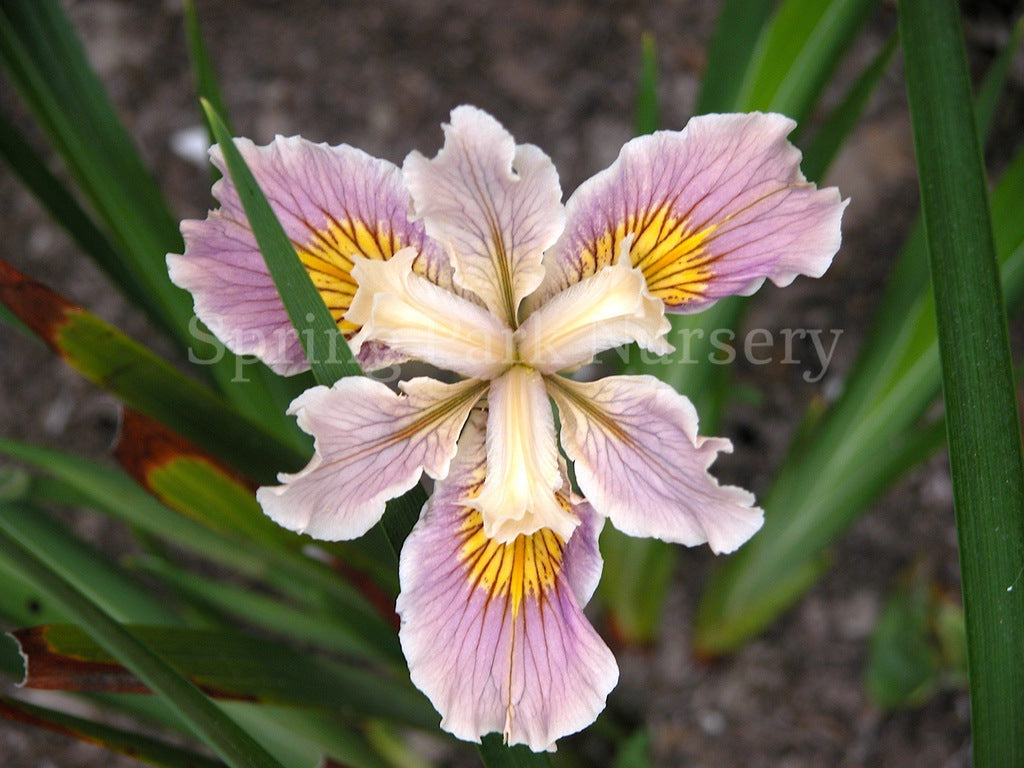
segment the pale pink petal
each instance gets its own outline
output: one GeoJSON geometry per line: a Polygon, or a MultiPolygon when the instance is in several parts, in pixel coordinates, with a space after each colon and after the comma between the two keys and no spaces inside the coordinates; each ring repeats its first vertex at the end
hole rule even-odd
{"type": "Polygon", "coordinates": [[[789,284],[797,275],[822,276],[840,246],[840,221],[845,205],[835,187],[819,190],[799,171],[800,153],[786,138],[796,124],[780,114],[708,114],[693,118],[681,132],[660,132],[627,142],[613,165],[580,186],[567,203],[567,228],[546,261],[547,277],[540,295],[548,296],[612,263],[623,241],[632,234],[631,259],[645,274],[652,294],[666,302],[668,312],[696,312],[724,296],[753,293],[766,278],[780,286],[789,284]]]}
{"type": "MultiPolygon", "coordinates": [[[[358,329],[343,319],[357,287],[351,275],[352,255],[386,260],[403,247],[417,250],[416,270],[441,285],[451,288],[451,269],[443,252],[426,237],[422,224],[408,222],[410,200],[397,167],[351,147],[316,144],[297,137],[279,137],[270,145],[258,147],[245,138],[235,141],[342,331],[349,336],[358,329]]],[[[254,354],[279,373],[289,375],[309,367],[262,257],[230,177],[226,174],[213,188],[221,206],[204,220],[183,221],[184,255],[170,254],[167,259],[172,282],[193,293],[196,315],[236,354],[254,354]]],[[[222,172],[226,169],[218,147],[210,155],[222,172]]],[[[368,354],[362,360],[369,368],[382,362],[368,354]]]]}
{"type": "Polygon", "coordinates": [[[418,378],[402,383],[403,395],[396,394],[384,384],[365,377],[342,378],[331,388],[319,386],[306,391],[292,403],[289,413],[297,416],[299,427],[315,437],[315,454],[308,466],[297,474],[279,474],[280,486],[261,487],[256,495],[265,513],[283,527],[326,540],[352,539],[362,535],[381,518],[387,501],[413,487],[424,471],[436,480],[445,477],[456,448],[456,442],[469,413],[487,387],[483,382],[470,380],[448,385],[428,378],[418,378]]]}
{"type": "Polygon", "coordinates": [[[535,751],[554,749],[556,740],[590,725],[604,707],[607,696],[618,680],[615,658],[584,616],[577,595],[589,596],[600,562],[596,541],[599,525],[586,504],[575,506],[573,512],[584,520],[567,544],[547,528],[504,545],[486,538],[478,512],[466,503],[483,482],[486,464],[480,428],[470,423],[449,477],[439,486],[402,550],[400,572],[402,590],[396,607],[401,617],[400,637],[414,683],[426,694],[442,716],[441,727],[462,739],[473,741],[490,732],[502,732],[508,744],[525,744],[535,751]]]}
{"type": "Polygon", "coordinates": [[[566,479],[560,496],[563,500],[568,499],[568,505],[580,522],[566,543],[563,556],[563,573],[574,593],[580,606],[587,606],[599,583],[603,566],[603,562],[599,548],[599,538],[606,519],[595,512],[591,504],[583,498],[571,493],[566,479]]]}
{"type": "Polygon", "coordinates": [[[594,355],[604,350],[635,341],[642,347],[658,354],[665,354],[673,349],[664,338],[671,325],[665,316],[663,303],[649,294],[643,274],[632,267],[626,255],[615,264],[566,288],[529,315],[515,334],[521,359],[543,373],[551,373],[576,367],[590,361],[594,355]]]}
{"type": "Polygon", "coordinates": [[[607,516],[618,529],[632,536],[652,537],[691,546],[707,542],[715,553],[732,552],[754,534],[763,524],[763,514],[748,491],[720,484],[707,470],[719,452],[732,450],[728,439],[698,437],[696,412],[691,402],[666,384],[651,376],[612,376],[588,384],[555,377],[549,379],[549,390],[560,411],[562,445],[574,466],[578,485],[598,513],[607,516]]]}
{"type": "Polygon", "coordinates": [[[483,307],[436,285],[414,273],[412,266],[417,256],[411,248],[400,252],[387,262],[357,258],[353,273],[360,285],[346,318],[363,327],[352,339],[352,351],[360,351],[366,342],[378,342],[393,350],[469,377],[488,379],[500,375],[513,357],[513,336],[509,327],[483,307]]]}
{"type": "Polygon", "coordinates": [[[415,216],[424,221],[428,235],[445,247],[452,262],[455,283],[479,296],[490,310],[513,326],[520,301],[538,286],[543,278],[542,253],[556,241],[565,222],[557,173],[549,158],[533,145],[516,146],[513,137],[491,116],[478,109],[464,105],[453,110],[450,124],[445,126],[445,146],[431,161],[415,151],[406,158],[403,168],[405,180],[414,200],[415,216]]]}
{"type": "Polygon", "coordinates": [[[489,411],[487,429],[487,475],[482,487],[471,503],[482,514],[483,528],[487,536],[503,542],[511,541],[521,534],[527,535],[543,528],[550,528],[564,539],[568,539],[579,520],[567,512],[555,496],[562,483],[552,410],[542,377],[537,371],[516,365],[491,383],[488,399],[489,411]]]}

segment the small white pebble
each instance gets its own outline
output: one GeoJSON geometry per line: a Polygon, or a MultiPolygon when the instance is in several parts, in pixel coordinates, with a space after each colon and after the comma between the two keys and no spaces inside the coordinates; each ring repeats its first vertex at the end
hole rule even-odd
{"type": "Polygon", "coordinates": [[[703,710],[697,714],[698,724],[704,732],[710,735],[720,735],[726,730],[726,721],[724,716],[719,712],[715,710],[703,710]]]}
{"type": "Polygon", "coordinates": [[[75,399],[70,394],[64,393],[52,401],[43,416],[42,425],[46,433],[52,436],[60,436],[65,432],[75,408],[75,399]]]}
{"type": "Polygon", "coordinates": [[[174,154],[181,158],[202,168],[206,168],[208,164],[208,150],[210,145],[208,135],[205,127],[201,125],[194,125],[175,132],[170,136],[170,146],[174,154]]]}

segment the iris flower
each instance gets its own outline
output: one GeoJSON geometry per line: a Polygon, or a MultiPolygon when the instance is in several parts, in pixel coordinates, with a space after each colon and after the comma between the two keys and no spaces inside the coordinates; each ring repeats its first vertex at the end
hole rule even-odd
{"type": "MultiPolygon", "coordinates": [[[[282,526],[326,541],[358,538],[380,520],[387,502],[429,476],[435,488],[401,554],[400,637],[413,681],[433,702],[447,731],[470,741],[495,731],[538,752],[594,721],[619,675],[613,655],[583,615],[603,566],[596,542],[605,518],[626,534],[732,552],[760,528],[764,516],[747,490],[720,485],[707,469],[730,441],[698,436],[697,413],[688,399],[652,376],[611,376],[585,383],[569,376],[603,350],[633,342],[655,354],[669,353],[667,312],[695,312],[728,295],[753,293],[766,279],[783,286],[799,275],[822,276],[839,246],[843,202],[835,188],[819,190],[799,173],[799,152],[786,140],[795,123],[776,114],[701,115],[679,132],[661,132],[629,141],[614,164],[582,185],[565,204],[552,161],[534,145],[521,145],[490,115],[465,105],[453,110],[442,150],[431,160],[414,151],[400,168],[352,148],[279,137],[267,147],[237,141],[314,282],[366,370],[416,358],[448,373],[443,378],[411,377],[394,390],[373,378],[353,377],[305,391],[290,406],[301,428],[315,437],[315,454],[305,469],[257,492],[264,511],[282,526]],[[573,491],[558,445],[572,464],[582,497],[573,491]]],[[[193,293],[196,313],[235,353],[256,355],[283,375],[308,367],[228,176],[213,189],[222,206],[203,221],[184,221],[185,253],[167,257],[173,282],[193,293]]]]}

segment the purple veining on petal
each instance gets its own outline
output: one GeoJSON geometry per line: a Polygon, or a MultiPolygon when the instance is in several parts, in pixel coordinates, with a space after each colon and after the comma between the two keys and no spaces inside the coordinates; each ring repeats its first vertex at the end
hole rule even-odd
{"type": "Polygon", "coordinates": [[[627,142],[615,164],[581,185],[567,203],[567,229],[546,260],[547,275],[541,294],[551,294],[606,266],[617,256],[619,244],[632,233],[632,262],[644,271],[653,294],[666,302],[668,312],[697,312],[723,296],[753,293],[767,277],[781,287],[801,274],[818,277],[824,273],[840,245],[840,221],[845,204],[835,188],[817,190],[799,171],[800,153],[786,138],[796,124],[782,115],[754,113],[698,116],[680,132],[663,131],[627,142]]]}
{"type": "Polygon", "coordinates": [[[382,517],[386,502],[413,487],[424,471],[435,479],[446,477],[458,436],[474,404],[482,395],[487,385],[470,379],[456,384],[445,384],[424,377],[402,383],[405,395],[397,394],[381,383],[365,377],[342,378],[332,387],[312,387],[293,402],[289,413],[297,415],[300,428],[315,437],[315,455],[307,467],[294,475],[280,474],[281,485],[260,488],[257,497],[267,515],[284,527],[325,540],[353,539],[364,533],[382,517]]]}
{"type": "MultiPolygon", "coordinates": [[[[451,286],[451,269],[443,252],[425,236],[423,225],[408,220],[410,200],[397,167],[351,147],[311,143],[298,137],[278,138],[268,146],[258,147],[246,139],[236,139],[238,146],[342,330],[349,335],[357,329],[341,320],[357,287],[349,274],[353,253],[371,258],[388,258],[402,247],[411,246],[420,252],[415,269],[441,285],[451,286]]],[[[302,349],[278,295],[229,176],[225,175],[213,188],[221,206],[205,219],[182,222],[185,254],[167,256],[172,281],[193,294],[196,314],[234,353],[256,355],[278,373],[289,375],[308,368],[302,349]]],[[[218,147],[210,155],[222,173],[225,169],[218,147]]],[[[369,368],[379,361],[371,355],[360,360],[369,368]]]]}
{"type": "Polygon", "coordinates": [[[422,219],[428,234],[446,248],[455,272],[455,283],[479,296],[491,311],[514,327],[519,302],[539,285],[543,276],[542,253],[554,243],[563,229],[564,215],[557,173],[548,156],[532,145],[516,145],[512,136],[491,116],[475,107],[461,106],[452,111],[451,124],[445,126],[445,145],[435,158],[429,160],[417,152],[410,153],[403,166],[404,178],[413,198],[416,219],[422,219]]]}
{"type": "Polygon", "coordinates": [[[397,607],[402,619],[400,636],[414,683],[427,694],[442,716],[442,727],[463,739],[477,741],[488,732],[501,731],[510,744],[522,743],[537,751],[553,749],[557,739],[585,727],[597,717],[618,677],[615,659],[581,612],[579,597],[589,597],[601,569],[596,538],[601,526],[589,506],[580,502],[573,511],[584,520],[555,563],[550,544],[559,540],[549,531],[539,532],[548,542],[533,555],[537,577],[516,585],[509,583],[509,575],[531,571],[497,567],[495,558],[510,557],[515,546],[530,547],[535,537],[522,537],[518,544],[487,543],[477,513],[465,505],[465,499],[482,484],[485,468],[481,418],[468,425],[450,475],[439,487],[403,549],[400,570],[402,590],[397,607]],[[489,582],[487,566],[493,566],[489,582]]]}
{"type": "Polygon", "coordinates": [[[754,534],[763,524],[763,514],[748,491],[720,484],[707,470],[719,452],[732,450],[728,439],[698,437],[696,412],[689,400],[652,376],[612,376],[587,384],[549,378],[549,391],[559,408],[562,444],[574,467],[580,488],[599,513],[607,516],[618,529],[632,536],[652,537],[691,546],[707,542],[715,553],[732,552],[754,534]]]}

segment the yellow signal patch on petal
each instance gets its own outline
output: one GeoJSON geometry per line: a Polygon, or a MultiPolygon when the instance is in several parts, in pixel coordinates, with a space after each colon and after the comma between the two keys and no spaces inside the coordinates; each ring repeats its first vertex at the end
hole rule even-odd
{"type": "Polygon", "coordinates": [[[393,232],[385,224],[372,229],[360,220],[333,220],[327,229],[315,231],[307,243],[295,246],[299,257],[343,333],[350,334],[359,329],[357,325],[343,319],[356,292],[357,285],[351,274],[353,253],[370,259],[387,260],[407,244],[399,242],[393,232]]]}
{"type": "MultiPolygon", "coordinates": [[[[501,543],[485,535],[479,511],[466,507],[460,531],[462,539],[460,559],[466,569],[466,577],[475,586],[487,592],[490,599],[505,599],[511,607],[512,615],[517,616],[524,599],[529,598],[540,600],[545,593],[555,588],[557,577],[561,569],[565,543],[556,533],[545,528],[528,535],[520,535],[508,543],[501,543]]],[[[558,500],[568,510],[568,503],[559,495],[558,500]]]]}
{"type": "MultiPolygon", "coordinates": [[[[359,285],[352,276],[352,255],[359,255],[372,260],[386,261],[410,244],[404,242],[384,223],[372,229],[363,222],[355,219],[333,220],[326,230],[317,230],[305,245],[296,245],[296,251],[342,332],[349,336],[360,327],[344,318],[359,285]]],[[[413,259],[412,271],[436,284],[447,285],[447,275],[442,275],[438,261],[424,258],[422,254],[413,259]]]]}
{"type": "Polygon", "coordinates": [[[675,216],[667,205],[638,214],[632,212],[612,231],[608,231],[594,241],[580,255],[581,279],[591,275],[615,261],[626,238],[632,236],[630,255],[632,264],[642,271],[652,295],[663,300],[668,306],[677,306],[701,297],[712,275],[708,267],[715,258],[704,248],[707,241],[716,228],[713,224],[695,232],[686,219],[675,216]]]}

